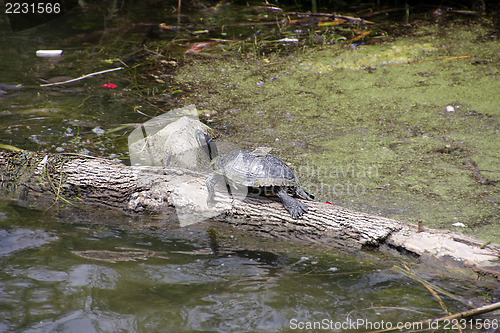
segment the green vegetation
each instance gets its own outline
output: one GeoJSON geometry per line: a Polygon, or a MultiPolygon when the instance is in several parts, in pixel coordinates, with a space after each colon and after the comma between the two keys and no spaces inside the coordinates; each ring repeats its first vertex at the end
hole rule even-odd
{"type": "Polygon", "coordinates": [[[247,57],[188,61],[175,78],[192,90],[188,103],[195,102],[207,120],[223,128],[230,128],[231,139],[244,146],[270,145],[292,165],[298,166],[302,183],[322,200],[361,210],[415,222],[420,219],[428,227],[451,228],[456,221],[466,225],[465,231],[487,240],[499,242],[498,209],[500,198],[498,189],[500,141],[498,137],[500,109],[499,69],[500,47],[490,35],[490,29],[480,24],[467,26],[456,23],[445,28],[437,25],[423,25],[411,35],[381,44],[357,46],[339,44],[286,56],[247,57]]]}

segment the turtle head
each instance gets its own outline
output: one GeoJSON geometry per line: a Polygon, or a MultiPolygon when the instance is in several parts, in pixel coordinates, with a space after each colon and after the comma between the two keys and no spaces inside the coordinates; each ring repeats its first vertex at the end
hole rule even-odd
{"type": "Polygon", "coordinates": [[[196,137],[200,145],[204,150],[207,154],[209,156],[210,160],[211,160],[218,156],[218,152],[216,144],[211,137],[201,131],[201,130],[197,129],[195,132],[196,137]]]}

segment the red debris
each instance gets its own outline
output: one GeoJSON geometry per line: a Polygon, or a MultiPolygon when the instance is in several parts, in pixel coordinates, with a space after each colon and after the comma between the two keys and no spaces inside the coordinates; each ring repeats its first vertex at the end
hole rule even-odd
{"type": "Polygon", "coordinates": [[[162,30],[174,30],[174,31],[178,30],[182,30],[183,28],[179,26],[169,26],[164,23],[160,23],[162,24],[159,24],[159,28],[162,30]]]}
{"type": "Polygon", "coordinates": [[[108,83],[101,85],[101,87],[106,88],[114,89],[118,87],[116,84],[111,83],[108,83]]]}
{"type": "Polygon", "coordinates": [[[192,54],[196,53],[213,44],[215,43],[213,42],[205,42],[201,43],[198,43],[194,44],[191,48],[186,51],[185,50],[185,54],[192,54]]]}

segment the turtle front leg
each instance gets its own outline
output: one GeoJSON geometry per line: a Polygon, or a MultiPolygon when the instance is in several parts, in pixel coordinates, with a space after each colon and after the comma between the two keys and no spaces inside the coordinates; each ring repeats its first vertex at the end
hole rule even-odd
{"type": "Polygon", "coordinates": [[[299,196],[299,197],[304,199],[307,200],[313,201],[314,199],[314,195],[311,194],[302,188],[303,187],[297,186],[295,190],[295,195],[299,196]]]}
{"type": "Polygon", "coordinates": [[[280,198],[282,200],[283,204],[292,216],[292,217],[297,218],[303,215],[308,210],[308,206],[305,204],[296,199],[295,199],[288,195],[285,187],[281,187],[277,193],[277,194],[280,198]]]}
{"type": "Polygon", "coordinates": [[[207,205],[210,206],[214,204],[215,200],[215,187],[218,182],[222,179],[222,176],[218,174],[211,174],[206,180],[206,185],[208,192],[207,205]]]}

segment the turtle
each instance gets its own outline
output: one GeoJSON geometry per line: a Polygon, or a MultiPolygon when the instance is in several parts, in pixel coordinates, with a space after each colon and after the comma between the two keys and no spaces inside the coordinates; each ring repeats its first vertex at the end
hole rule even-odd
{"type": "MultiPolygon", "coordinates": [[[[291,169],[281,160],[277,157],[269,153],[269,148],[262,147],[254,150],[234,150],[226,154],[213,157],[212,161],[213,173],[207,178],[206,183],[207,189],[209,194],[207,202],[209,205],[213,204],[214,198],[214,189],[216,184],[223,180],[233,188],[244,187],[252,189],[257,189],[260,193],[277,195],[281,200],[284,206],[293,217],[297,218],[303,215],[308,209],[308,205],[292,197],[297,197],[308,200],[312,200],[315,198],[299,185],[299,181],[291,169]]],[[[212,143],[213,145],[213,141],[206,141],[212,143]]]]}

